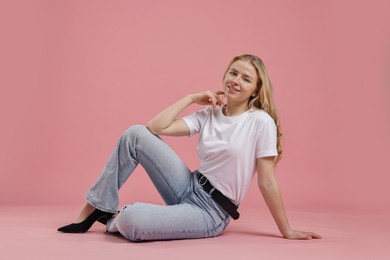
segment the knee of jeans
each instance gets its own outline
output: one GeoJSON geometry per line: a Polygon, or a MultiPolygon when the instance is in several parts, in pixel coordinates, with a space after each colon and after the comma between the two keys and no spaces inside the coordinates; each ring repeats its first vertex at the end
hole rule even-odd
{"type": "Polygon", "coordinates": [[[149,132],[149,130],[145,127],[147,126],[141,125],[134,125],[132,126],[131,126],[126,130],[124,134],[127,135],[132,135],[137,134],[135,135],[141,134],[145,132],[149,132]]]}
{"type": "Polygon", "coordinates": [[[126,206],[120,213],[118,221],[118,229],[120,233],[128,239],[132,241],[139,241],[143,240],[142,236],[142,232],[144,225],[145,227],[144,219],[142,215],[138,209],[136,204],[132,205],[126,205],[126,206]]]}
{"type": "Polygon", "coordinates": [[[152,133],[145,127],[147,126],[141,125],[135,125],[130,127],[124,132],[123,136],[127,138],[141,138],[144,136],[150,135],[152,133]]]}

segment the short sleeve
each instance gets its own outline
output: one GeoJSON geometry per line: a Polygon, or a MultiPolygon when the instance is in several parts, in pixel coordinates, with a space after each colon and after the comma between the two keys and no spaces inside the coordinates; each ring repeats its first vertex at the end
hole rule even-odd
{"type": "Polygon", "coordinates": [[[256,158],[258,158],[270,156],[276,156],[278,155],[277,148],[277,129],[274,121],[271,117],[270,119],[262,120],[262,121],[259,126],[256,143],[256,158]]]}
{"type": "Polygon", "coordinates": [[[205,121],[206,120],[210,110],[210,107],[206,107],[206,108],[197,111],[186,116],[182,118],[186,123],[188,125],[190,132],[190,136],[192,136],[200,132],[203,125],[205,121]]]}

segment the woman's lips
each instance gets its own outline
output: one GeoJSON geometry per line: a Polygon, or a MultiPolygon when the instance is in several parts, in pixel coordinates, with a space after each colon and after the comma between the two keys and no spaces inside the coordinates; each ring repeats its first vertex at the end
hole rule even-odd
{"type": "Polygon", "coordinates": [[[235,93],[240,92],[238,89],[230,85],[227,85],[227,86],[230,91],[230,92],[234,92],[235,93]]]}

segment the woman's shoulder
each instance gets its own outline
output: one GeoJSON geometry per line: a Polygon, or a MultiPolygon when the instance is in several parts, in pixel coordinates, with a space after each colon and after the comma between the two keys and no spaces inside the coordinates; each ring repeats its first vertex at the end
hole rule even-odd
{"type": "Polygon", "coordinates": [[[206,106],[204,107],[199,109],[193,112],[194,114],[198,114],[198,115],[200,114],[205,115],[209,114],[213,112],[213,107],[211,106],[206,106]]]}
{"type": "Polygon", "coordinates": [[[208,120],[209,118],[213,117],[217,114],[215,109],[211,106],[206,106],[202,108],[191,113],[184,117],[187,118],[195,118],[202,121],[204,120],[208,120]]]}
{"type": "Polygon", "coordinates": [[[262,109],[257,108],[253,108],[251,109],[253,117],[256,121],[264,122],[271,121],[273,122],[274,121],[273,119],[267,112],[262,109]]]}

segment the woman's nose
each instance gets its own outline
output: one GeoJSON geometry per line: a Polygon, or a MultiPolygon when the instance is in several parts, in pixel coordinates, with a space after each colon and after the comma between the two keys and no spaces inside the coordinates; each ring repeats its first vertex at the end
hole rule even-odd
{"type": "Polygon", "coordinates": [[[233,82],[236,84],[240,83],[239,82],[239,76],[237,76],[233,78],[232,81],[233,82]]]}

